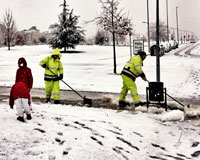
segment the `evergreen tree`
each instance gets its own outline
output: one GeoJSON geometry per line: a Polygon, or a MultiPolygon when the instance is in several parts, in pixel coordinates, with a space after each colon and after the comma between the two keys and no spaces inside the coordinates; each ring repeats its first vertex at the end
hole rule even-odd
{"type": "Polygon", "coordinates": [[[16,33],[15,40],[15,45],[25,45],[25,42],[23,37],[20,33],[16,33]]]}
{"type": "Polygon", "coordinates": [[[105,31],[101,30],[98,30],[95,37],[95,44],[99,45],[103,45],[108,43],[109,42],[109,38],[105,31]]]}
{"type": "Polygon", "coordinates": [[[52,29],[55,36],[51,39],[49,40],[49,44],[50,44],[52,48],[60,48],[60,49],[64,48],[64,52],[66,52],[66,49],[75,48],[76,45],[83,41],[84,41],[84,30],[79,26],[78,25],[78,20],[79,16],[75,16],[73,13],[73,9],[70,11],[71,10],[67,9],[66,0],[64,0],[64,3],[60,6],[63,6],[63,11],[59,16],[59,24],[57,23],[50,25],[50,29],[52,29]]]}

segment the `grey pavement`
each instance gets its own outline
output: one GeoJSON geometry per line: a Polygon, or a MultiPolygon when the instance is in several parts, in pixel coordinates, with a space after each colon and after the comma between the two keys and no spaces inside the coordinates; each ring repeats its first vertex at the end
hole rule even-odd
{"type": "MultiPolygon", "coordinates": [[[[119,93],[103,92],[84,91],[78,91],[78,93],[82,96],[86,96],[86,98],[92,99],[94,106],[94,107],[98,107],[102,105],[104,105],[102,106],[109,105],[105,103],[104,97],[109,97],[111,96],[118,100],[119,96],[119,93]]],[[[74,105],[78,103],[83,101],[83,99],[73,91],[71,90],[61,90],[60,97],[61,95],[61,100],[66,104],[70,104],[74,105]]],[[[33,88],[31,91],[31,95],[33,102],[44,102],[45,100],[45,90],[42,88],[33,88]]],[[[11,87],[1,86],[0,87],[0,103],[4,102],[5,101],[9,98],[10,88],[11,87]]],[[[175,98],[179,101],[185,105],[191,104],[192,105],[199,105],[199,99],[189,98],[181,98],[173,97],[175,98]]],[[[146,101],[146,95],[140,95],[142,100],[145,101],[146,101]]],[[[168,103],[170,101],[174,101],[168,97],[167,98],[168,103]]],[[[130,99],[130,94],[128,96],[130,99]]],[[[175,101],[174,103],[176,103],[175,101]]]]}

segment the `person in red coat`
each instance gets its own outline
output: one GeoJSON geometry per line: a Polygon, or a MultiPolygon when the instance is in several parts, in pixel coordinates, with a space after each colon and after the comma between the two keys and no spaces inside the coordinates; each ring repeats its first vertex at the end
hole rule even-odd
{"type": "MultiPolygon", "coordinates": [[[[27,68],[27,63],[24,57],[22,57],[18,59],[18,65],[19,67],[16,73],[16,78],[15,83],[18,82],[23,82],[28,86],[29,90],[30,91],[31,91],[33,84],[33,78],[31,70],[28,66],[27,68]]],[[[30,108],[32,109],[32,107],[30,104],[30,108]]]]}
{"type": "Polygon", "coordinates": [[[27,116],[27,120],[28,120],[32,119],[30,111],[30,106],[31,102],[29,90],[28,86],[23,82],[16,82],[12,87],[10,91],[9,104],[12,110],[15,102],[18,118],[17,116],[17,120],[24,122],[25,122],[24,118],[24,114],[25,112],[27,116]]]}
{"type": "Polygon", "coordinates": [[[21,57],[20,59],[19,57],[18,64],[19,67],[16,73],[16,78],[15,83],[18,82],[23,82],[27,85],[30,90],[32,89],[33,83],[33,78],[31,70],[28,66],[27,68],[27,63],[25,59],[26,58],[21,57]]]}

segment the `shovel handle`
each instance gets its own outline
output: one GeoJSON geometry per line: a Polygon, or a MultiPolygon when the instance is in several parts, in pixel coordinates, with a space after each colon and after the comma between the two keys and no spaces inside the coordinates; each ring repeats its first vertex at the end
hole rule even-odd
{"type": "MultiPolygon", "coordinates": [[[[81,95],[69,85],[63,80],[60,80],[65,84],[73,91],[83,99],[85,98],[81,95]]],[[[48,69],[52,74],[56,75],[54,72],[49,69],[48,69]]]]}

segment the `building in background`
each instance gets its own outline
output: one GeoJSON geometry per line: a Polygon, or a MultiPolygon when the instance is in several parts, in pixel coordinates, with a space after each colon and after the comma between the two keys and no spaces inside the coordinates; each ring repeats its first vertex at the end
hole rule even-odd
{"type": "Polygon", "coordinates": [[[0,47],[3,46],[4,46],[5,42],[3,30],[4,27],[1,23],[0,25],[0,47]]]}

